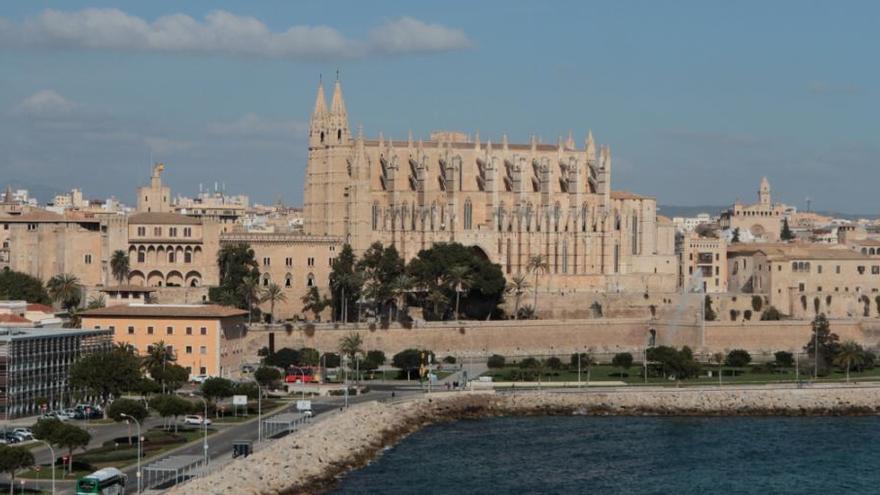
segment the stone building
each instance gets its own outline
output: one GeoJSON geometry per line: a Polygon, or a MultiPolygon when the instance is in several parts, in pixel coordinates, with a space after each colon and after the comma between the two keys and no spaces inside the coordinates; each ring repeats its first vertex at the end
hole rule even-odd
{"type": "Polygon", "coordinates": [[[692,233],[683,236],[680,242],[680,248],[679,257],[681,265],[679,275],[679,285],[707,293],[722,293],[727,292],[728,281],[727,272],[727,243],[723,238],[703,237],[692,233]]]}
{"type": "Polygon", "coordinates": [[[875,315],[874,303],[880,289],[880,259],[862,254],[842,246],[766,243],[762,244],[733,244],[728,249],[729,290],[731,294],[746,293],[766,295],[770,303],[783,313],[797,317],[813,318],[817,310],[833,317],[864,317],[866,303],[868,316],[875,315]]]}
{"type": "Polygon", "coordinates": [[[550,266],[542,284],[549,288],[603,291],[650,290],[673,291],[676,284],[677,264],[674,254],[674,228],[671,222],[658,224],[655,199],[611,189],[612,158],[609,147],[597,145],[590,132],[580,150],[571,136],[548,145],[533,137],[528,144],[509,143],[505,135],[499,144],[455,132],[435,132],[426,140],[369,139],[351,136],[341,86],[337,80],[328,110],[323,89],[320,85],[309,129],[309,153],[304,198],[305,233],[342,238],[360,254],[374,241],[395,245],[405,260],[437,242],[458,242],[478,249],[480,253],[501,266],[507,276],[526,272],[530,256],[542,255],[550,266]]]}
{"type": "Polygon", "coordinates": [[[209,220],[171,213],[144,212],[131,215],[128,220],[128,251],[130,263],[129,283],[135,285],[144,285],[154,287],[193,287],[218,284],[219,275],[216,263],[217,252],[219,248],[220,224],[209,220]]]}
{"type": "MultiPolygon", "coordinates": [[[[329,297],[329,278],[332,262],[342,246],[341,239],[327,236],[308,236],[296,233],[228,233],[221,236],[220,240],[221,246],[225,244],[248,243],[253,250],[261,272],[260,285],[265,287],[274,282],[284,291],[285,300],[276,302],[274,310],[276,319],[285,319],[300,315],[311,320],[313,314],[302,315],[302,299],[312,287],[317,287],[322,295],[329,297]]],[[[261,310],[268,313],[270,309],[270,303],[264,302],[261,306],[261,310]]]]}
{"type": "Polygon", "coordinates": [[[758,194],[758,203],[748,205],[737,202],[728,210],[722,213],[720,221],[720,228],[734,230],[738,228],[742,232],[748,232],[754,240],[766,242],[774,242],[780,239],[783,219],[786,213],[786,205],[772,202],[770,182],[764,176],[760,184],[758,194]]]}

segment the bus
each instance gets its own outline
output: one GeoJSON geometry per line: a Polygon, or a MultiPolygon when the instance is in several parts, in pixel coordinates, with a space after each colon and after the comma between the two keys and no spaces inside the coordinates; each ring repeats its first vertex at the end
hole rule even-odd
{"type": "Polygon", "coordinates": [[[76,487],[76,495],[124,495],[127,477],[123,472],[116,468],[108,467],[99,470],[77,480],[76,487]]]}
{"type": "Polygon", "coordinates": [[[320,367],[310,366],[289,366],[287,369],[284,381],[287,383],[318,383],[322,381],[320,367]]]}

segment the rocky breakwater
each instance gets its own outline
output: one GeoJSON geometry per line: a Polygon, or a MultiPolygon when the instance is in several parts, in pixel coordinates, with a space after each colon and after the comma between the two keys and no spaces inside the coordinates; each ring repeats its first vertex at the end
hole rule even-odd
{"type": "Polygon", "coordinates": [[[601,414],[626,415],[835,415],[880,413],[880,387],[802,388],[798,389],[750,388],[708,389],[638,389],[619,391],[562,392],[540,391],[509,393],[476,392],[472,393],[442,393],[391,404],[373,402],[357,405],[274,442],[248,458],[231,463],[218,472],[176,487],[168,492],[177,495],[228,494],[285,494],[321,492],[332,486],[337,476],[365,464],[384,448],[426,425],[442,421],[503,415],[601,414]]]}

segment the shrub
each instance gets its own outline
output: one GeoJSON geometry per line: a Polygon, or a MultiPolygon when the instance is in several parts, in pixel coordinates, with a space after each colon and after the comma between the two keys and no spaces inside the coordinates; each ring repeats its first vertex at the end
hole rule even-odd
{"type": "Polygon", "coordinates": [[[336,368],[340,366],[341,360],[340,355],[336,353],[323,353],[321,361],[324,367],[329,368],[336,368]]]}
{"type": "Polygon", "coordinates": [[[456,363],[456,359],[454,356],[448,355],[442,359],[442,360],[443,363],[448,364],[454,364],[456,363]]]}
{"type": "Polygon", "coordinates": [[[794,364],[793,354],[789,352],[783,351],[779,351],[774,354],[775,362],[776,366],[781,367],[792,367],[794,364]]]}
{"type": "Polygon", "coordinates": [[[761,296],[755,295],[753,295],[751,299],[751,305],[754,312],[759,312],[762,310],[763,306],[763,300],[761,296]]]}
{"type": "Polygon", "coordinates": [[[782,315],[775,307],[771,305],[762,313],[761,317],[761,321],[777,321],[782,319],[782,315]]]}
{"type": "Polygon", "coordinates": [[[747,310],[749,309],[745,310],[743,314],[744,318],[746,321],[750,321],[753,315],[752,310],[747,310]]]}
{"type": "Polygon", "coordinates": [[[737,321],[739,315],[739,311],[735,309],[731,309],[730,312],[730,317],[731,321],[737,321]]]}
{"type": "Polygon", "coordinates": [[[747,366],[751,362],[751,358],[750,354],[746,351],[742,349],[736,349],[729,352],[725,360],[725,365],[732,367],[742,367],[747,366]]]}
{"type": "Polygon", "coordinates": [[[494,354],[488,358],[487,364],[488,368],[496,369],[505,368],[506,360],[504,356],[496,354],[494,354]]]}
{"type": "Polygon", "coordinates": [[[612,359],[612,365],[619,368],[628,369],[632,366],[633,362],[633,358],[632,353],[626,352],[616,354],[612,359]]]}
{"type": "Polygon", "coordinates": [[[518,363],[519,369],[528,369],[537,368],[539,364],[538,360],[532,357],[527,357],[518,363]]]}
{"type": "Polygon", "coordinates": [[[704,301],[704,317],[706,321],[712,321],[716,320],[717,316],[715,312],[712,307],[712,300],[710,296],[706,294],[704,301]]]}
{"type": "Polygon", "coordinates": [[[549,369],[554,370],[558,370],[562,368],[563,364],[561,360],[557,357],[550,357],[545,360],[544,365],[549,369]]]}

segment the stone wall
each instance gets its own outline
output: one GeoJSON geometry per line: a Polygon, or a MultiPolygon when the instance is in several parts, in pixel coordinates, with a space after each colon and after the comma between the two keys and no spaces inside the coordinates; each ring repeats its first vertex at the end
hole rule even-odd
{"type": "MultiPolygon", "coordinates": [[[[275,349],[311,347],[323,352],[336,352],[341,339],[351,331],[362,335],[365,350],[381,349],[389,356],[408,348],[424,348],[432,350],[439,356],[487,356],[495,353],[511,356],[534,354],[539,355],[565,355],[578,351],[590,350],[596,353],[630,352],[640,353],[648,343],[654,329],[656,345],[690,346],[697,353],[725,352],[739,347],[754,353],[771,353],[779,350],[800,351],[811,336],[810,321],[708,322],[703,326],[693,320],[673,323],[668,320],[603,318],[582,320],[548,320],[433,323],[410,329],[396,327],[370,330],[366,325],[345,327],[320,326],[313,330],[277,327],[250,331],[245,341],[246,353],[253,360],[260,348],[268,345],[270,332],[274,334],[275,349]]],[[[880,322],[852,320],[831,320],[831,329],[843,340],[854,340],[871,348],[880,344],[880,322]]]]}

